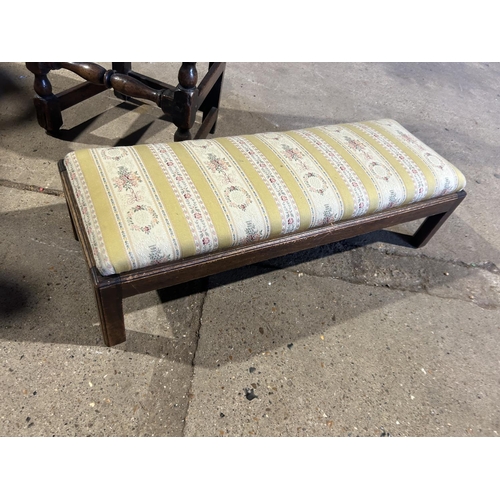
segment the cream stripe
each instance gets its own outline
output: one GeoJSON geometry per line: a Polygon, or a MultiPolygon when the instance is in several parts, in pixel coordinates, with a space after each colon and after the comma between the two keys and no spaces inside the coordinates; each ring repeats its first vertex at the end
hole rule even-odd
{"type": "MultiPolygon", "coordinates": [[[[330,137],[323,133],[318,129],[306,129],[292,133],[308,141],[303,144],[309,144],[308,147],[314,150],[319,161],[323,160],[322,163],[329,174],[342,197],[345,209],[342,219],[346,219],[359,216],[364,214],[370,209],[370,199],[369,194],[363,183],[355,170],[351,166],[349,162],[357,165],[351,156],[330,137]],[[339,151],[345,151],[345,156],[341,155],[339,151]]],[[[361,168],[360,173],[366,175],[361,168]]]]}
{"type": "MultiPolygon", "coordinates": [[[[138,167],[143,175],[149,189],[150,195],[155,201],[157,208],[161,215],[161,222],[163,229],[163,237],[168,239],[168,246],[171,250],[173,254],[170,258],[173,260],[182,256],[179,246],[176,242],[177,235],[182,234],[185,230],[186,222],[183,218],[179,217],[174,221],[174,217],[179,214],[180,210],[176,199],[172,194],[172,188],[170,183],[166,179],[165,174],[160,164],[160,159],[156,158],[149,146],[143,145],[139,145],[131,148],[138,167]]],[[[189,247],[189,242],[184,243],[189,247]]]]}
{"type": "Polygon", "coordinates": [[[152,188],[147,168],[135,148],[131,147],[114,148],[112,153],[106,149],[100,149],[96,151],[104,167],[103,172],[117,207],[118,216],[123,224],[122,236],[126,246],[135,257],[132,263],[132,269],[141,268],[150,264],[175,260],[181,257],[180,251],[176,251],[172,242],[176,241],[167,233],[168,221],[164,216],[164,210],[159,199],[152,188]],[[118,159],[109,156],[110,154],[118,155],[118,159]]]}

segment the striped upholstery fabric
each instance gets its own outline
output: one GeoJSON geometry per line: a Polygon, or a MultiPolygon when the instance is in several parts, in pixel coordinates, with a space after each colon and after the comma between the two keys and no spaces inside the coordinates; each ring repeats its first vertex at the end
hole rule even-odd
{"type": "Polygon", "coordinates": [[[465,188],[465,179],[461,172],[392,119],[368,122],[318,127],[289,132],[272,132],[253,135],[128,147],[85,149],[68,154],[64,160],[92,248],[97,267],[104,276],[280,236],[455,192],[465,188]]]}

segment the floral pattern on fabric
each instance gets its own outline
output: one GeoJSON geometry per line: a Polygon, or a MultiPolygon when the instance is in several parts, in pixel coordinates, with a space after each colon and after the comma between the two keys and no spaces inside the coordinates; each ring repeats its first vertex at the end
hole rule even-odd
{"type": "Polygon", "coordinates": [[[84,228],[94,257],[96,261],[96,266],[103,275],[108,275],[115,274],[115,270],[109,258],[104,241],[104,237],[101,230],[93,203],[84,174],[74,151],[65,156],[64,160],[75,197],[81,213],[84,228]]]}
{"type": "MultiPolygon", "coordinates": [[[[402,142],[423,161],[433,174],[435,182],[435,189],[431,196],[440,196],[454,192],[458,189],[460,182],[456,169],[446,160],[405,129],[398,123],[393,120],[378,120],[377,124],[402,142]]],[[[380,139],[385,142],[386,147],[394,147],[392,141],[383,134],[380,134],[380,139]]],[[[415,174],[421,171],[412,161],[410,168],[416,170],[415,174]]],[[[398,157],[402,160],[406,158],[398,157]]]]}
{"type": "Polygon", "coordinates": [[[120,193],[123,189],[127,191],[133,191],[133,188],[138,186],[140,181],[142,182],[137,172],[130,172],[127,168],[123,166],[118,166],[118,176],[113,179],[113,183],[120,193]]]}
{"type": "Polygon", "coordinates": [[[409,156],[405,154],[402,150],[395,145],[393,141],[388,140],[384,135],[379,133],[372,128],[363,124],[356,124],[355,127],[358,128],[375,140],[397,160],[405,169],[407,173],[411,178],[415,188],[415,194],[412,201],[418,201],[424,198],[428,191],[428,186],[425,177],[409,156]]]}
{"type": "Polygon", "coordinates": [[[272,196],[280,215],[281,225],[281,234],[285,234],[296,231],[300,226],[300,213],[291,193],[286,184],[278,173],[275,166],[271,164],[264,154],[245,137],[232,137],[228,140],[237,147],[240,152],[244,154],[245,158],[250,162],[272,196]]]}
{"type": "Polygon", "coordinates": [[[126,213],[127,222],[131,228],[136,231],[140,231],[146,234],[149,234],[155,225],[156,226],[159,222],[158,216],[156,213],[150,206],[142,205],[135,205],[126,213]]]}
{"type": "MultiPolygon", "coordinates": [[[[308,130],[295,132],[305,139],[317,149],[330,163],[343,180],[353,199],[354,209],[352,216],[355,217],[367,212],[369,205],[369,199],[368,194],[359,177],[342,157],[339,153],[320,137],[312,131],[308,130]]],[[[365,147],[360,140],[352,140],[351,144],[355,150],[364,151],[365,147]]]]}
{"type": "Polygon", "coordinates": [[[294,233],[312,227],[334,224],[340,220],[361,216],[371,210],[383,210],[458,191],[465,186],[465,178],[455,167],[393,120],[378,121],[318,127],[290,132],[272,132],[247,136],[132,147],[96,148],[68,154],[64,159],[68,175],[99,272],[104,275],[175,261],[195,255],[263,241],[274,235],[294,233]]]}
{"type": "Polygon", "coordinates": [[[218,237],[209,213],[186,168],[168,145],[159,144],[161,145],[150,145],[149,148],[156,158],[172,189],[181,208],[185,218],[189,225],[193,239],[196,254],[209,252],[218,248],[218,237]]]}
{"type": "Polygon", "coordinates": [[[126,157],[129,153],[127,148],[121,147],[113,147],[109,148],[101,148],[100,153],[103,159],[108,160],[118,161],[126,157]]]}
{"type": "MultiPolygon", "coordinates": [[[[377,193],[377,211],[391,208],[403,202],[407,194],[406,187],[403,181],[399,175],[395,175],[397,171],[371,144],[345,127],[339,126],[324,126],[318,128],[338,143],[370,178],[377,193]]],[[[352,171],[351,167],[348,168],[352,171]]]]}
{"type": "Polygon", "coordinates": [[[318,161],[295,141],[292,136],[285,133],[266,133],[255,135],[281,159],[284,165],[294,177],[301,188],[308,203],[311,216],[310,228],[321,225],[325,215],[325,210],[331,210],[333,204],[335,220],[340,220],[344,211],[344,205],[338,189],[318,161]],[[330,196],[330,203],[326,203],[324,196],[327,192],[330,196]]]}
{"type": "Polygon", "coordinates": [[[245,243],[250,243],[260,241],[262,238],[263,234],[262,230],[258,230],[255,225],[251,221],[247,221],[246,227],[245,231],[247,236],[245,239],[245,243]]]}
{"type": "Polygon", "coordinates": [[[158,248],[158,246],[156,245],[150,245],[149,248],[149,259],[151,264],[158,264],[162,263],[167,262],[171,259],[170,255],[165,253],[162,248],[158,248]]]}
{"type": "Polygon", "coordinates": [[[133,189],[139,187],[139,183],[142,181],[137,172],[138,171],[133,172],[129,171],[125,166],[119,166],[118,169],[119,176],[118,176],[113,179],[113,183],[118,192],[126,191],[126,198],[128,203],[131,204],[138,203],[142,201],[142,197],[139,190],[133,189]]]}
{"type": "Polygon", "coordinates": [[[223,210],[224,215],[229,228],[232,245],[237,245],[245,242],[247,236],[246,232],[247,222],[252,221],[262,232],[263,238],[268,238],[271,230],[269,218],[256,190],[239,165],[217,140],[196,140],[182,144],[195,161],[223,210]]]}
{"type": "Polygon", "coordinates": [[[237,208],[243,211],[245,211],[252,202],[251,198],[248,192],[242,188],[238,186],[231,185],[224,190],[224,195],[227,202],[229,206],[237,208]]]}

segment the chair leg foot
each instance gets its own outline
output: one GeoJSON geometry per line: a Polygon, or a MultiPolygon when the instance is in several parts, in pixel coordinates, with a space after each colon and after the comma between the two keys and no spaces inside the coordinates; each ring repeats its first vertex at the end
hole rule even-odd
{"type": "Polygon", "coordinates": [[[174,135],[174,142],[179,142],[192,139],[192,135],[190,130],[184,128],[178,127],[174,135]]]}

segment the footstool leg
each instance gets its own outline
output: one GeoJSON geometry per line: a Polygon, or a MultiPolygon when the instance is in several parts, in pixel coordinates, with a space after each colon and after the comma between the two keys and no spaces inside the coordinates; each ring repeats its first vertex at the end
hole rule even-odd
{"type": "Polygon", "coordinates": [[[426,218],[417,230],[410,238],[409,243],[416,248],[420,248],[427,244],[429,241],[448,218],[462,201],[465,196],[465,191],[462,196],[458,199],[450,209],[446,212],[430,216],[426,218]]]}
{"type": "Polygon", "coordinates": [[[104,341],[109,348],[120,343],[125,342],[126,338],[121,290],[119,286],[113,286],[94,287],[104,341]]]}

